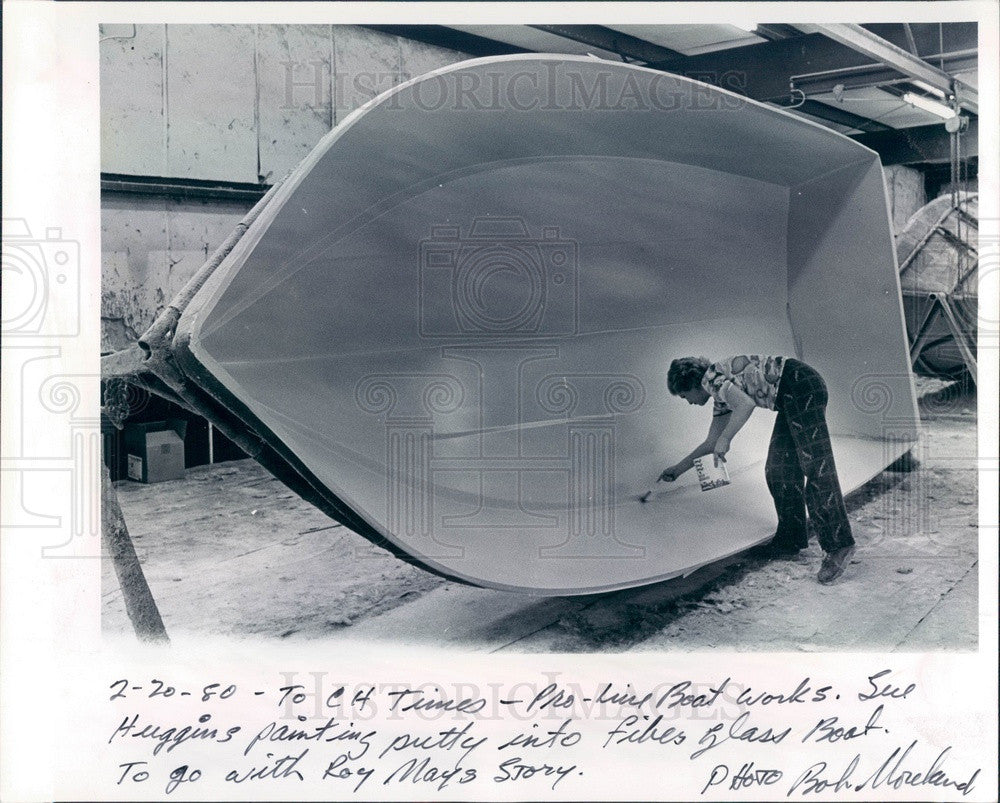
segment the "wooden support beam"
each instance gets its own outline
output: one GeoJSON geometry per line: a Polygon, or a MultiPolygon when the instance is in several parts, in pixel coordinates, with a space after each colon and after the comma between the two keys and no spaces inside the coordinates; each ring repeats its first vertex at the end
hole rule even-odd
{"type": "Polygon", "coordinates": [[[138,638],[147,642],[170,643],[161,617],[139,562],[119,504],[116,491],[111,480],[108,467],[102,463],[102,493],[101,504],[102,538],[104,548],[110,555],[124,598],[127,613],[138,638]]]}
{"type": "MultiPolygon", "coordinates": [[[[811,34],[693,56],[681,56],[648,65],[663,70],[680,74],[737,91],[756,100],[781,102],[789,97],[789,81],[794,76],[813,76],[829,71],[849,68],[864,69],[852,78],[877,82],[899,77],[900,73],[819,33],[811,34]]],[[[974,59],[978,41],[976,23],[945,23],[939,34],[938,26],[914,25],[913,31],[921,57],[935,67],[953,72],[970,67],[969,60],[974,59]],[[940,54],[961,54],[961,64],[951,62],[940,54]]],[[[811,79],[809,91],[823,91],[811,79]]],[[[902,28],[897,25],[899,37],[903,36],[902,28]]],[[[843,82],[842,78],[831,81],[843,82]]]]}
{"type": "Polygon", "coordinates": [[[443,48],[460,51],[476,57],[480,57],[532,52],[526,49],[454,29],[439,25],[364,25],[365,28],[443,48]]]}
{"type": "Polygon", "coordinates": [[[528,26],[553,34],[645,63],[661,61],[668,58],[684,57],[679,52],[613,29],[598,25],[534,25],[528,26]]]}

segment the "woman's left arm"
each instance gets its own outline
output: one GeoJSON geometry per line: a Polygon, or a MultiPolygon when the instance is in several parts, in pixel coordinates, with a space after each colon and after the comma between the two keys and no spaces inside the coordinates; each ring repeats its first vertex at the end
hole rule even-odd
{"type": "Polygon", "coordinates": [[[752,399],[745,393],[730,382],[724,389],[724,400],[732,411],[727,424],[717,440],[713,451],[717,462],[723,460],[730,447],[731,440],[748,421],[756,406],[752,399]]]}

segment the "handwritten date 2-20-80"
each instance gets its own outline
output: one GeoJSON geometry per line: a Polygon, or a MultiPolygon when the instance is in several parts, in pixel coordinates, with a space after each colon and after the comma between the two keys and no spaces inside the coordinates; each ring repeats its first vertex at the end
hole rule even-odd
{"type": "MultiPolygon", "coordinates": [[[[164,698],[193,696],[192,692],[185,690],[179,690],[163,681],[154,678],[149,681],[149,688],[139,685],[130,685],[128,679],[120,679],[113,682],[109,688],[114,692],[108,699],[112,701],[126,698],[128,692],[148,692],[143,697],[152,698],[160,697],[164,698]]],[[[211,683],[203,687],[200,691],[193,694],[200,694],[201,702],[207,702],[215,698],[224,700],[232,697],[237,692],[237,685],[231,684],[223,687],[221,683],[211,683]]],[[[264,695],[264,692],[255,692],[256,696],[264,695]]]]}

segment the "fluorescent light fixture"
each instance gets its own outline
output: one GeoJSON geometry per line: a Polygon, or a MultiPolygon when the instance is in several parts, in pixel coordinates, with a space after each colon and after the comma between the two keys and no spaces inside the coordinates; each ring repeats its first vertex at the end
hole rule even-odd
{"type": "Polygon", "coordinates": [[[905,93],[902,99],[913,106],[919,108],[936,115],[944,119],[949,119],[955,116],[955,111],[949,107],[934,100],[912,93],[905,93]]]}
{"type": "Polygon", "coordinates": [[[923,81],[914,79],[909,82],[926,92],[927,92],[935,95],[943,100],[946,96],[945,92],[923,81]]]}

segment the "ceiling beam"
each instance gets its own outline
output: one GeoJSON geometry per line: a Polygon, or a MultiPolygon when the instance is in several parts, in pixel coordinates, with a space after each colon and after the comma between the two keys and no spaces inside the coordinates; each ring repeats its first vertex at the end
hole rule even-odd
{"type": "Polygon", "coordinates": [[[236,203],[247,203],[256,202],[269,190],[271,185],[239,182],[206,180],[172,177],[145,176],[107,173],[100,173],[100,188],[101,192],[159,196],[178,200],[203,200],[228,201],[236,203]]]}
{"type": "Polygon", "coordinates": [[[525,48],[518,47],[444,26],[434,25],[364,25],[365,28],[443,48],[459,51],[477,57],[518,54],[533,52],[525,48]]]}
{"type": "Polygon", "coordinates": [[[757,36],[764,39],[772,41],[801,36],[803,34],[792,25],[773,23],[758,23],[753,33],[757,36]]]}
{"type": "Polygon", "coordinates": [[[566,38],[646,63],[660,61],[671,58],[684,58],[683,54],[678,51],[651,43],[640,38],[599,25],[533,25],[529,27],[566,38]]]}
{"type": "MultiPolygon", "coordinates": [[[[757,100],[783,102],[789,98],[789,81],[792,76],[817,73],[844,68],[871,67],[881,71],[890,78],[899,74],[873,62],[871,58],[848,48],[818,32],[802,36],[712,52],[695,56],[670,59],[650,65],[674,73],[685,75],[735,91],[757,100]]],[[[973,51],[977,46],[976,25],[945,24],[943,42],[948,51],[973,51]]],[[[916,26],[914,32],[918,47],[922,48],[931,41],[925,26],[916,26]]]]}
{"type": "MultiPolygon", "coordinates": [[[[851,137],[855,140],[879,153],[883,165],[948,162],[950,158],[950,134],[946,131],[943,123],[911,128],[860,134],[851,137]]],[[[978,118],[971,118],[967,129],[961,136],[961,151],[963,158],[978,158],[978,118]]]]}
{"type": "MultiPolygon", "coordinates": [[[[829,71],[815,75],[806,74],[792,76],[796,87],[811,95],[827,93],[839,85],[848,88],[866,87],[892,84],[907,80],[898,71],[883,65],[867,65],[860,67],[829,71]]],[[[978,65],[978,53],[974,50],[946,54],[939,62],[947,72],[954,73],[975,70],[978,65]]]]}
{"type": "Polygon", "coordinates": [[[793,75],[868,64],[869,60],[818,33],[813,33],[796,38],[790,38],[692,56],[666,60],[650,65],[666,71],[688,76],[736,91],[756,100],[782,102],[790,97],[789,79],[793,75]]]}
{"type": "Polygon", "coordinates": [[[844,109],[810,99],[806,99],[797,106],[787,109],[792,112],[800,111],[813,117],[819,118],[829,122],[848,127],[863,132],[889,131],[891,128],[875,120],[855,114],[844,109]]]}
{"type": "Polygon", "coordinates": [[[899,47],[910,50],[910,39],[905,30],[909,28],[916,50],[911,52],[934,64],[931,55],[961,50],[973,49],[977,48],[978,27],[976,22],[950,22],[946,23],[867,23],[862,27],[899,47]]]}
{"type": "Polygon", "coordinates": [[[857,24],[845,23],[818,23],[814,25],[826,36],[863,55],[882,63],[914,79],[919,80],[948,94],[955,93],[963,106],[974,113],[978,111],[978,94],[974,88],[954,79],[950,75],[900,47],[857,24]]]}

